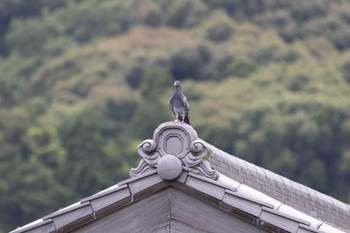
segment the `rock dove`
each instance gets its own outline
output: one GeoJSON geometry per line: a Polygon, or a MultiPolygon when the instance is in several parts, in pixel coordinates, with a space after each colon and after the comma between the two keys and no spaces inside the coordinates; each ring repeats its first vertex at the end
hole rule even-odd
{"type": "Polygon", "coordinates": [[[189,104],[186,97],[183,93],[181,89],[181,85],[180,81],[175,81],[174,84],[174,91],[173,95],[169,98],[168,104],[170,109],[176,117],[175,121],[179,120],[186,123],[190,125],[189,116],[189,110],[190,112],[189,104]]]}

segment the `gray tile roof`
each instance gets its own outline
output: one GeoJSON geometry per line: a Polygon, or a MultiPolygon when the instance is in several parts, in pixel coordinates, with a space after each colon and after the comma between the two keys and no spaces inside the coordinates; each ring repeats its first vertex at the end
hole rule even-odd
{"type": "Polygon", "coordinates": [[[163,179],[156,171],[153,171],[135,178],[128,179],[120,183],[112,189],[102,191],[90,197],[81,200],[81,201],[47,216],[33,224],[17,229],[12,233],[29,232],[68,232],[90,223],[122,208],[167,188],[173,188],[181,191],[203,201],[237,217],[241,218],[262,229],[269,230],[276,232],[328,232],[332,233],[343,232],[338,229],[329,226],[319,221],[316,228],[308,219],[301,219],[302,216],[285,213],[275,210],[276,206],[262,200],[250,198],[239,191],[243,186],[241,185],[238,190],[223,183],[219,180],[217,181],[185,171],[174,181],[168,181],[163,179]],[[322,224],[330,229],[330,231],[323,231],[322,224]]]}
{"type": "Polygon", "coordinates": [[[319,219],[333,226],[339,227],[343,229],[350,229],[350,206],[336,199],[314,190],[299,183],[290,180],[284,177],[245,161],[234,156],[228,154],[206,143],[205,145],[209,147],[213,152],[209,159],[211,166],[218,171],[234,180],[253,188],[273,198],[306,214],[319,219]]]}
{"type": "Polygon", "coordinates": [[[139,145],[138,151],[142,158],[138,167],[130,171],[133,177],[65,208],[53,213],[23,227],[17,229],[12,233],[27,232],[68,232],[101,219],[108,215],[147,197],[168,189],[178,190],[219,209],[229,214],[233,217],[242,219],[260,229],[270,232],[293,232],[297,233],[324,232],[335,233],[349,231],[350,227],[344,219],[349,219],[349,206],[334,199],[268,171],[229,155],[199,139],[192,127],[185,124],[169,122],[160,125],[154,134],[152,140],[147,140],[139,145]],[[336,214],[340,219],[335,223],[331,214],[336,214]],[[314,207],[301,207],[300,205],[309,205],[314,207]]]}

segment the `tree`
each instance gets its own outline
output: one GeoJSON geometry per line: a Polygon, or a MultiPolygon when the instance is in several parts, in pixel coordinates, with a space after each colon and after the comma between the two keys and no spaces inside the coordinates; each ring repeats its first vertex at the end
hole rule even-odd
{"type": "Polygon", "coordinates": [[[161,123],[169,119],[169,114],[167,110],[167,101],[162,101],[162,97],[165,92],[167,86],[172,85],[173,79],[171,75],[165,70],[161,68],[150,68],[145,71],[140,88],[140,90],[144,99],[143,99],[131,120],[130,128],[132,133],[132,137],[143,138],[149,138],[155,128],[161,123]]]}

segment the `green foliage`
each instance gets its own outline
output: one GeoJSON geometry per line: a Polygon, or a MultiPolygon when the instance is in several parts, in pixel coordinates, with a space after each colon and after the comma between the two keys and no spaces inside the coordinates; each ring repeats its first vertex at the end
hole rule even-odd
{"type": "Polygon", "coordinates": [[[135,67],[133,67],[128,73],[125,77],[126,81],[130,87],[134,88],[138,88],[140,84],[142,76],[143,76],[144,71],[143,67],[139,66],[135,67]]]}
{"type": "Polygon", "coordinates": [[[234,24],[227,14],[225,12],[221,11],[215,11],[211,16],[211,20],[209,20],[206,31],[206,38],[214,42],[221,42],[226,41],[231,37],[234,32],[234,24]]]}
{"type": "Polygon", "coordinates": [[[325,1],[318,1],[315,0],[311,1],[306,1],[300,2],[297,4],[292,4],[291,10],[291,14],[295,21],[300,24],[311,19],[315,17],[324,17],[328,11],[329,4],[325,1]]]}
{"type": "Polygon", "coordinates": [[[141,85],[140,86],[140,90],[145,99],[150,100],[155,100],[161,96],[164,92],[164,88],[163,87],[169,85],[167,84],[171,83],[172,77],[168,72],[168,71],[161,68],[152,68],[146,70],[143,76],[141,85]]]}
{"type": "Polygon", "coordinates": [[[56,128],[49,128],[45,129],[45,128],[34,127],[29,129],[27,135],[28,133],[28,138],[30,149],[32,153],[30,156],[31,161],[35,163],[39,162],[49,167],[56,168],[63,165],[65,160],[66,152],[64,148],[60,144],[60,140],[58,137],[56,128]]]}
{"type": "Polygon", "coordinates": [[[108,35],[120,33],[128,29],[130,23],[128,17],[128,9],[124,7],[123,1],[102,1],[90,0],[82,3],[69,5],[68,9],[61,10],[57,13],[60,20],[64,26],[64,33],[72,37],[79,42],[83,42],[91,41],[97,35],[108,35]],[[92,4],[97,7],[92,8],[92,4]]]}
{"type": "Polygon", "coordinates": [[[226,66],[224,70],[224,75],[225,77],[230,76],[237,76],[241,78],[243,78],[247,77],[256,71],[257,67],[257,66],[253,61],[247,60],[239,60],[233,59],[233,60],[229,62],[226,66]]]}
{"type": "Polygon", "coordinates": [[[100,36],[116,34],[126,31],[129,27],[130,23],[128,17],[128,9],[124,6],[123,1],[102,1],[91,0],[78,3],[70,0],[65,8],[58,8],[54,12],[43,11],[42,17],[32,18],[26,20],[16,19],[12,20],[9,31],[7,34],[5,43],[9,46],[11,51],[15,51],[26,56],[30,56],[34,54],[47,54],[51,56],[56,56],[62,54],[62,52],[72,47],[77,43],[86,43],[100,36]],[[97,7],[90,7],[95,4],[97,7]],[[60,37],[58,41],[56,37],[60,37]]]}
{"type": "MultiPolygon", "coordinates": [[[[6,34],[9,29],[11,21],[15,20],[17,17],[22,19],[26,18],[35,17],[41,14],[42,7],[48,7],[49,5],[47,0],[25,0],[27,1],[20,0],[16,1],[8,0],[3,0],[0,4],[0,55],[7,55],[9,51],[8,47],[7,47],[5,38],[6,34]]],[[[59,5],[63,0],[59,0],[54,2],[59,5]]]]}
{"type": "Polygon", "coordinates": [[[303,182],[307,185],[312,185],[319,190],[329,193],[334,193],[334,179],[347,179],[336,172],[337,162],[341,157],[343,148],[347,148],[347,136],[350,132],[346,130],[341,130],[348,117],[350,116],[350,112],[344,108],[338,106],[336,99],[332,101],[328,101],[320,99],[306,99],[289,96],[279,100],[274,100],[269,104],[270,108],[262,108],[262,106],[256,106],[243,113],[238,130],[236,149],[236,153],[244,155],[251,161],[258,162],[261,166],[270,168],[279,173],[288,174],[291,179],[296,180],[303,178],[303,182]],[[288,167],[283,163],[277,163],[276,160],[289,160],[290,163],[288,167]],[[254,122],[254,127],[250,124],[254,122]]]}
{"type": "Polygon", "coordinates": [[[303,183],[323,192],[346,199],[348,198],[348,192],[337,188],[339,184],[334,184],[332,180],[337,179],[341,183],[348,179],[348,169],[339,170],[339,163],[347,162],[349,130],[347,126],[350,114],[349,101],[339,96],[348,95],[348,87],[343,84],[334,90],[335,82],[342,82],[339,76],[331,82],[327,82],[328,77],[314,71],[312,66],[310,62],[304,69],[301,64],[292,66],[275,66],[261,68],[248,79],[227,79],[220,84],[212,85],[197,84],[195,88],[200,90],[203,94],[206,90],[206,95],[192,103],[197,109],[193,118],[200,135],[212,143],[245,159],[295,180],[299,180],[303,183]],[[198,121],[202,117],[204,122],[198,121]],[[315,90],[323,90],[321,93],[315,90]]]}
{"type": "Polygon", "coordinates": [[[44,162],[42,163],[35,159],[32,155],[41,152],[32,151],[31,141],[26,132],[29,125],[30,113],[23,108],[17,107],[0,111],[0,125],[1,129],[0,140],[0,168],[2,176],[0,178],[0,196],[1,194],[0,208],[7,211],[1,211],[1,220],[0,227],[7,231],[14,227],[19,222],[27,222],[32,220],[32,216],[40,216],[48,213],[48,208],[53,209],[57,208],[57,204],[51,200],[56,200],[60,203],[64,203],[70,190],[66,190],[57,180],[54,170],[47,167],[44,162]]]}
{"type": "Polygon", "coordinates": [[[0,97],[0,101],[3,106],[11,106],[22,103],[23,99],[24,101],[28,95],[29,89],[28,84],[29,78],[34,72],[37,66],[41,64],[41,60],[34,58],[24,58],[16,54],[15,54],[5,59],[0,59],[0,67],[1,71],[0,78],[0,90],[1,88],[0,97]]]}
{"type": "Polygon", "coordinates": [[[344,78],[348,83],[349,85],[350,83],[350,59],[349,61],[342,65],[341,70],[342,73],[344,78]]]}
{"type": "Polygon", "coordinates": [[[0,226],[4,229],[10,230],[8,224],[14,225],[19,222],[27,222],[31,221],[33,216],[38,216],[48,214],[50,209],[52,210],[57,208],[56,202],[61,203],[67,203],[67,195],[72,191],[58,183],[53,171],[39,164],[26,161],[17,160],[5,165],[16,169],[9,169],[2,165],[1,164],[1,169],[3,172],[6,168],[8,171],[3,173],[2,177],[0,179],[0,183],[5,184],[1,187],[0,191],[2,198],[0,204],[0,208],[7,211],[1,211],[1,216],[2,222],[0,226]],[[16,219],[12,218],[16,215],[16,219]]]}
{"type": "Polygon", "coordinates": [[[134,17],[141,25],[145,25],[153,27],[158,27],[162,25],[167,25],[171,27],[182,28],[192,28],[199,25],[206,16],[207,16],[208,10],[207,6],[200,0],[181,0],[175,1],[159,0],[141,1],[135,0],[131,0],[133,12],[135,12],[134,17]]]}
{"type": "Polygon", "coordinates": [[[150,68],[145,71],[140,87],[140,91],[143,97],[143,101],[141,102],[139,107],[131,119],[130,130],[129,135],[138,138],[146,138],[151,136],[155,128],[159,125],[159,122],[163,122],[169,120],[169,115],[167,111],[167,107],[166,102],[161,102],[162,97],[165,92],[164,87],[172,84],[173,80],[172,76],[165,70],[160,68],[150,68]]]}
{"type": "Polygon", "coordinates": [[[74,198],[80,198],[84,196],[90,195],[99,190],[108,187],[111,181],[116,182],[116,177],[121,178],[126,176],[124,167],[128,165],[128,159],[123,157],[121,153],[124,150],[120,148],[122,144],[118,144],[110,140],[105,140],[106,135],[113,135],[113,128],[98,115],[94,112],[90,110],[85,110],[63,120],[58,128],[59,135],[62,141],[62,145],[67,151],[65,166],[61,167],[58,174],[60,182],[71,190],[77,190],[74,194],[74,198]]]}
{"type": "Polygon", "coordinates": [[[203,68],[203,66],[207,65],[210,61],[211,57],[211,52],[207,47],[203,46],[199,46],[197,47],[193,47],[183,48],[171,57],[170,64],[171,62],[171,72],[175,79],[179,80],[185,78],[192,78],[197,80],[200,79],[204,79],[208,78],[205,74],[201,72],[203,68]]]}
{"type": "Polygon", "coordinates": [[[46,44],[48,40],[56,38],[60,34],[57,22],[50,20],[47,22],[39,18],[34,18],[26,21],[18,20],[13,20],[11,27],[14,28],[7,34],[6,41],[7,39],[7,44],[10,48],[10,50],[21,54],[27,56],[29,56],[42,50],[44,45],[46,44]]]}
{"type": "Polygon", "coordinates": [[[175,27],[190,27],[199,24],[200,20],[205,16],[207,9],[206,7],[201,1],[197,0],[181,0],[177,1],[172,1],[169,5],[169,1],[163,1],[163,5],[166,11],[167,15],[167,17],[166,24],[175,27]]]}

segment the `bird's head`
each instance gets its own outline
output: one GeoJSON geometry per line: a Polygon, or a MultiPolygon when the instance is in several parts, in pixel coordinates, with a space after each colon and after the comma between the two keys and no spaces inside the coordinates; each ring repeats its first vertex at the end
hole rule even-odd
{"type": "Polygon", "coordinates": [[[174,83],[174,87],[177,89],[181,89],[181,85],[180,81],[176,80],[174,83]]]}

